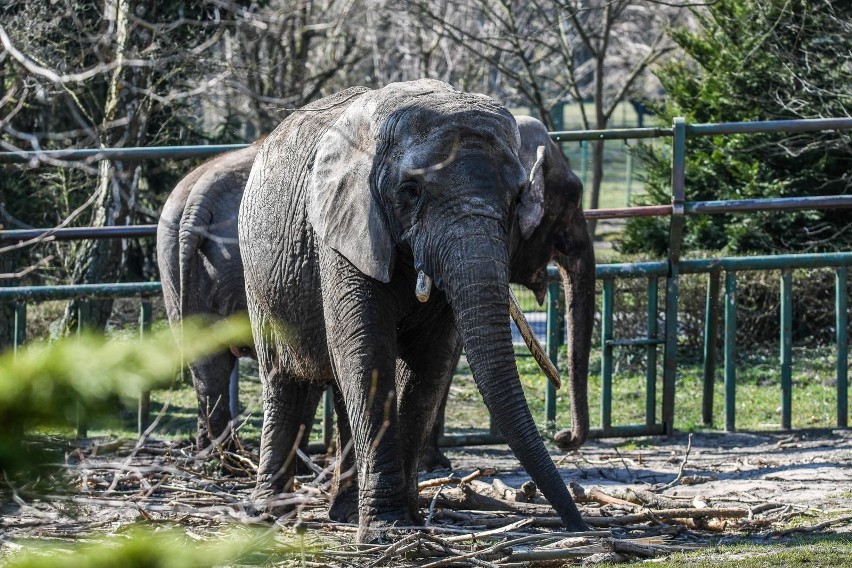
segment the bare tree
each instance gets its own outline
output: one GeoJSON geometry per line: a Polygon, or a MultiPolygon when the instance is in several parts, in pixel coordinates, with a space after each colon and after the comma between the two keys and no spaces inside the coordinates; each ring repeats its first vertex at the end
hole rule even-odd
{"type": "MultiPolygon", "coordinates": [[[[495,72],[488,91],[511,101],[529,105],[551,130],[555,124],[552,114],[557,104],[567,101],[579,102],[584,129],[605,129],[618,104],[633,94],[645,94],[640,87],[647,88],[648,68],[673,48],[665,33],[669,22],[681,13],[677,7],[651,0],[471,0],[457,7],[456,14],[464,17],[448,18],[432,0],[420,0],[414,4],[418,17],[436,33],[448,39],[495,72]]],[[[593,144],[593,164],[591,186],[588,190],[591,208],[597,208],[603,174],[603,141],[593,144]]]]}

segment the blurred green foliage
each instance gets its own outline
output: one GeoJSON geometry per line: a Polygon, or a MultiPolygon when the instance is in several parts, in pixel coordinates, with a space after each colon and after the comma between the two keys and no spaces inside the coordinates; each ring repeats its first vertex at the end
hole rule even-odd
{"type": "Polygon", "coordinates": [[[182,348],[169,331],[156,332],[144,340],[108,340],[102,336],[84,335],[78,338],[66,337],[52,343],[31,344],[16,353],[8,352],[0,355],[0,470],[9,475],[27,474],[55,456],[43,450],[43,446],[25,436],[26,431],[73,424],[80,417],[92,418],[115,414],[115,398],[135,401],[143,391],[170,383],[183,362],[200,357],[230,345],[251,342],[251,331],[246,318],[232,318],[212,325],[189,321],[184,323],[184,340],[182,348]]]}
{"type": "Polygon", "coordinates": [[[79,546],[69,552],[65,545],[60,551],[55,545],[36,545],[20,556],[14,558],[7,566],[17,568],[95,568],[121,566],[129,568],[188,568],[230,564],[237,562],[252,549],[251,541],[247,542],[242,538],[227,538],[206,544],[200,544],[175,531],[150,532],[137,529],[119,537],[79,546]]]}

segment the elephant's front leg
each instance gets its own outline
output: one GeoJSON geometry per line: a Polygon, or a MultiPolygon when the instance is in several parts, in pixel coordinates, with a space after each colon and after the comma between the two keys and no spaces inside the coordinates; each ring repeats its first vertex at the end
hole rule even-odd
{"type": "Polygon", "coordinates": [[[418,515],[418,475],[424,451],[433,449],[446,460],[436,447],[431,448],[432,433],[439,409],[443,409],[453,372],[461,351],[461,344],[449,305],[442,309],[424,311],[428,319],[411,322],[415,327],[400,330],[397,378],[399,429],[400,445],[403,449],[403,466],[407,480],[408,506],[412,516],[418,515]]]}
{"type": "Polygon", "coordinates": [[[323,302],[329,353],[351,426],[358,472],[359,543],[381,539],[388,528],[397,525],[410,525],[414,519],[409,515],[404,473],[397,443],[397,422],[395,386],[397,308],[393,291],[386,285],[362,275],[347,261],[332,251],[327,251],[325,256],[321,255],[323,302]]]}

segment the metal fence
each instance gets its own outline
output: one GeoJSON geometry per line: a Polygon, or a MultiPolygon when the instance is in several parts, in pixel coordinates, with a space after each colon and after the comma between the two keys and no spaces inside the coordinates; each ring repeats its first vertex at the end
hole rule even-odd
{"type": "MultiPolygon", "coordinates": [[[[590,432],[595,437],[665,434],[673,432],[675,412],[675,394],[678,360],[678,299],[681,274],[707,273],[708,279],[704,334],[702,413],[705,424],[712,424],[713,389],[716,371],[716,341],[721,275],[725,273],[724,302],[724,354],[725,429],[735,430],[736,364],[736,274],[745,270],[781,270],[781,312],[779,321],[781,350],[781,428],[791,428],[792,372],[791,270],[798,268],[835,268],[837,407],[837,427],[848,427],[848,268],[852,263],[852,252],[701,259],[681,259],[684,222],[687,215],[843,208],[852,208],[851,195],[687,202],[684,197],[686,144],[689,137],[717,135],[852,129],[852,118],[701,124],[688,125],[683,118],[675,118],[671,128],[636,128],[596,131],[554,132],[550,135],[556,142],[639,139],[672,137],[672,204],[586,211],[586,218],[605,219],[656,216],[670,216],[670,235],[667,259],[657,262],[597,265],[596,274],[602,282],[601,323],[601,427],[590,432]],[[625,346],[643,346],[647,353],[645,419],[642,424],[612,425],[612,392],[614,349],[625,346]],[[613,323],[615,279],[647,279],[647,330],[642,337],[615,338],[613,323]],[[661,416],[656,413],[658,398],[657,356],[660,348],[663,356],[661,416]],[[658,329],[660,279],[664,281],[663,330],[658,329]]],[[[140,297],[143,305],[141,329],[150,324],[150,303],[145,320],[147,298],[160,292],[159,283],[0,288],[0,302],[16,302],[16,348],[25,338],[26,303],[54,299],[109,297],[140,297]]],[[[78,160],[178,158],[205,156],[245,147],[244,145],[144,148],[0,153],[0,163],[29,163],[34,165],[55,160],[78,160]]],[[[157,229],[150,225],[130,227],[74,228],[0,231],[0,241],[22,242],[26,240],[151,237],[157,229]]],[[[547,305],[547,351],[554,364],[565,336],[557,270],[550,270],[547,305]]],[[[499,440],[493,429],[486,435],[446,436],[441,440],[446,446],[491,443],[499,440]]],[[[545,421],[556,422],[556,392],[548,382],[545,393],[545,421]]],[[[332,418],[327,396],[324,414],[324,438],[330,440],[332,418]]],[[[144,399],[140,406],[140,429],[147,421],[147,407],[144,399]]]]}

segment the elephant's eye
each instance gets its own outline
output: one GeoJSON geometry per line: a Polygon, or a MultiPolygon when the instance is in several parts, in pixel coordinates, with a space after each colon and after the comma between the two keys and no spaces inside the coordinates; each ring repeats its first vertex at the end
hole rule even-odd
{"type": "Polygon", "coordinates": [[[413,204],[419,199],[421,193],[420,184],[415,181],[408,180],[404,182],[399,186],[397,194],[400,201],[413,204]]]}

